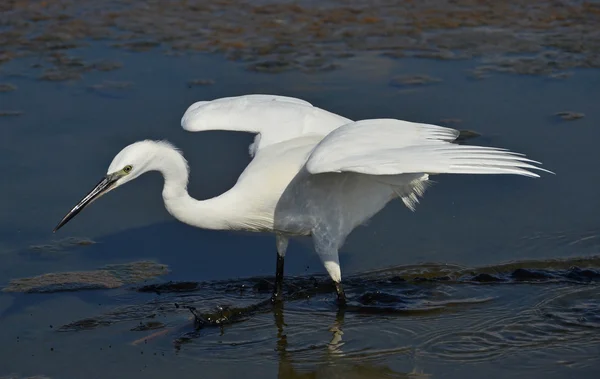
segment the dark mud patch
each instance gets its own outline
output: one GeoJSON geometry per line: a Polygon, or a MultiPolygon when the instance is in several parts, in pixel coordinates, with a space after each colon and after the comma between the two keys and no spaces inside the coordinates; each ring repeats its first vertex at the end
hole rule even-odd
{"type": "MultiPolygon", "coordinates": [[[[64,53],[96,41],[116,48],[137,52],[160,50],[169,55],[180,55],[187,52],[206,52],[222,54],[229,59],[243,62],[250,71],[275,73],[296,70],[311,72],[333,70],[340,66],[343,59],[364,52],[375,51],[392,58],[412,57],[441,60],[484,58],[484,65],[476,69],[475,76],[480,78],[496,72],[560,77],[575,68],[600,67],[600,4],[591,1],[571,2],[539,2],[476,0],[409,2],[392,2],[381,0],[367,3],[354,0],[332,0],[321,2],[262,2],[225,0],[209,3],[199,0],[148,1],[114,0],[108,3],[69,0],[36,2],[7,0],[2,3],[3,17],[0,35],[0,63],[26,56],[47,56],[53,53],[64,53]]],[[[87,70],[105,71],[108,66],[81,63],[85,66],[74,67],[69,61],[56,60],[50,63],[56,69],[42,76],[48,80],[76,80],[87,70]]]]}
{"type": "Polygon", "coordinates": [[[481,273],[472,277],[471,280],[476,282],[485,283],[493,283],[502,282],[506,281],[506,279],[493,275],[492,275],[485,273],[481,273]]]}
{"type": "Polygon", "coordinates": [[[149,261],[140,261],[124,264],[120,264],[108,265],[100,269],[91,271],[81,271],[50,273],[32,277],[15,279],[11,280],[8,286],[2,289],[3,292],[44,293],[51,293],[69,291],[74,291],[117,288],[129,284],[137,283],[163,275],[168,274],[168,267],[164,265],[149,261]]]}
{"type": "MultiPolygon", "coordinates": [[[[351,276],[345,279],[344,283],[349,302],[340,308],[335,301],[335,289],[331,281],[325,276],[291,277],[284,281],[284,305],[289,306],[310,307],[312,311],[328,311],[341,310],[349,314],[402,316],[433,315],[458,312],[466,307],[476,307],[494,301],[494,297],[481,294],[474,297],[470,291],[448,290],[484,285],[518,285],[523,283],[543,285],[567,284],[572,288],[599,288],[594,283],[600,283],[600,257],[532,262],[516,262],[503,265],[475,268],[465,268],[458,266],[431,264],[399,267],[351,276]]],[[[159,294],[147,302],[122,306],[100,315],[61,326],[60,331],[79,331],[99,328],[123,322],[136,322],[130,329],[141,330],[153,325],[159,330],[151,338],[168,335],[174,338],[176,345],[182,345],[199,336],[204,328],[215,327],[224,327],[245,321],[257,314],[272,312],[283,304],[271,302],[272,278],[251,278],[243,280],[203,282],[169,282],[133,288],[138,292],[159,294]]],[[[593,312],[587,318],[595,322],[597,315],[593,312]]]]}
{"type": "Polygon", "coordinates": [[[175,282],[171,281],[166,283],[146,285],[137,289],[138,292],[149,293],[154,293],[158,294],[169,293],[190,292],[198,290],[200,286],[200,284],[196,282],[175,282]]]}

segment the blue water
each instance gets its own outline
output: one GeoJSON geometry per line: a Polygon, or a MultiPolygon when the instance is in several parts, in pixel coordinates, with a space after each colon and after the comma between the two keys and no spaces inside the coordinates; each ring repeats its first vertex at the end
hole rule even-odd
{"type": "MultiPolygon", "coordinates": [[[[40,82],[28,76],[30,60],[16,60],[1,67],[0,80],[19,86],[17,91],[0,94],[0,109],[24,111],[22,116],[0,118],[0,260],[0,281],[52,272],[95,269],[107,264],[149,259],[169,265],[171,272],[160,280],[224,280],[273,275],[275,260],[274,239],[269,235],[198,230],[174,221],[162,206],[160,175],[148,174],[94,203],[54,236],[51,231],[59,220],[104,174],[113,156],[124,146],[139,139],[167,139],[182,149],[191,166],[190,193],[200,199],[216,196],[231,187],[250,159],[247,148],[254,136],[241,133],[223,132],[187,133],[178,125],[185,108],[195,101],[251,93],[268,93],[299,97],[352,119],[393,118],[439,124],[441,119],[456,118],[463,120],[457,127],[482,133],[476,143],[507,148],[526,154],[557,174],[536,179],[502,176],[439,176],[414,214],[395,201],[367,225],[353,232],[341,255],[343,275],[427,262],[475,267],[506,262],[595,256],[598,252],[598,161],[600,77],[598,70],[580,70],[566,80],[500,74],[480,81],[466,79],[465,71],[478,65],[476,61],[393,60],[373,54],[343,60],[341,70],[312,74],[291,72],[274,75],[251,73],[219,56],[199,54],[187,57],[168,57],[156,52],[131,53],[95,46],[70,53],[92,60],[98,58],[121,61],[125,66],[113,72],[85,74],[83,80],[71,83],[40,82]],[[72,247],[66,254],[41,258],[31,253],[30,246],[71,236],[91,238],[97,245],[72,247]],[[393,76],[427,73],[443,82],[406,91],[388,85],[393,76]],[[105,81],[130,81],[135,84],[129,89],[93,91],[87,87],[105,81]],[[584,119],[563,122],[553,114],[565,110],[585,113],[584,119]],[[213,79],[215,85],[187,87],[191,79],[213,79]]],[[[272,312],[229,327],[223,335],[216,329],[177,352],[167,338],[150,345],[129,345],[142,335],[129,331],[131,324],[77,333],[56,332],[56,327],[127,304],[136,304],[153,298],[123,289],[34,295],[0,293],[0,331],[4,341],[0,349],[0,376],[11,373],[67,378],[90,377],[196,377],[204,372],[210,377],[299,377],[296,371],[329,377],[382,377],[384,366],[397,373],[422,372],[438,377],[470,377],[479,373],[494,377],[587,377],[600,368],[597,347],[567,340],[513,350],[508,342],[500,353],[472,361],[458,359],[455,351],[435,342],[473,324],[484,329],[496,320],[506,328],[530,322],[537,309],[557,293],[576,293],[571,287],[435,287],[450,297],[494,297],[491,306],[431,318],[346,316],[344,334],[350,354],[331,371],[331,356],[324,354],[336,316],[333,302],[328,311],[294,302],[286,308],[288,353],[283,354],[272,312]],[[447,360],[436,348],[450,354],[447,360]]],[[[286,276],[305,276],[324,273],[309,240],[294,241],[286,258],[286,276]]],[[[170,323],[190,323],[185,313],[171,317],[170,323]]],[[[597,302],[600,292],[592,285],[593,294],[583,297],[597,302]]],[[[319,300],[328,304],[333,294],[319,300]]],[[[597,327],[588,332],[598,336],[597,327]]]]}

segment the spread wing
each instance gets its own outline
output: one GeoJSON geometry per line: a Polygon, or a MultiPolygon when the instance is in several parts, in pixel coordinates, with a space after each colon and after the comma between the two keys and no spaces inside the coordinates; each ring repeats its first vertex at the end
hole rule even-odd
{"type": "Polygon", "coordinates": [[[272,95],[255,94],[243,96],[221,98],[210,101],[200,101],[193,104],[188,108],[182,118],[181,123],[184,130],[191,131],[224,130],[256,133],[257,135],[249,150],[252,157],[260,149],[272,144],[309,134],[325,136],[335,129],[353,121],[346,118],[314,106],[306,101],[291,97],[272,95]]]}
{"type": "Polygon", "coordinates": [[[457,130],[438,126],[390,119],[374,119],[360,121],[348,124],[334,130],[322,140],[313,151],[306,164],[307,171],[313,174],[328,172],[354,172],[373,175],[432,174],[511,174],[535,177],[540,176],[530,170],[548,171],[533,165],[540,163],[526,158],[522,155],[498,148],[452,144],[459,134],[457,130]]]}

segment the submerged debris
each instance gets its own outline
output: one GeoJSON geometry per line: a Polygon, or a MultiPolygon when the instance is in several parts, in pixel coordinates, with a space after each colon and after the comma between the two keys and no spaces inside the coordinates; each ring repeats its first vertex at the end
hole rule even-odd
{"type": "Polygon", "coordinates": [[[209,86],[215,84],[215,81],[210,79],[196,79],[188,81],[188,87],[190,88],[194,86],[209,86]]]}
{"type": "Polygon", "coordinates": [[[0,110],[0,117],[6,117],[19,116],[24,114],[24,112],[22,111],[4,110],[0,110]]]}
{"type": "Polygon", "coordinates": [[[121,91],[127,90],[133,87],[134,83],[130,81],[104,81],[104,82],[88,86],[87,89],[91,92],[100,96],[109,97],[119,97],[121,91]]]}
{"type": "Polygon", "coordinates": [[[551,74],[550,73],[549,78],[554,79],[565,79],[569,78],[573,76],[573,72],[559,72],[557,73],[551,74]]]}
{"type": "Polygon", "coordinates": [[[140,322],[139,325],[129,330],[134,331],[146,331],[150,330],[161,329],[165,327],[165,326],[162,322],[154,321],[150,321],[144,323],[140,322]]]}
{"type": "Polygon", "coordinates": [[[9,83],[0,83],[0,92],[9,92],[14,91],[18,88],[16,86],[9,83]]]}
{"type": "Polygon", "coordinates": [[[137,52],[142,52],[149,51],[159,46],[161,44],[155,41],[151,41],[135,41],[112,45],[114,46],[123,48],[130,51],[137,52]]]}
{"type": "Polygon", "coordinates": [[[584,117],[585,115],[582,113],[573,112],[569,111],[564,111],[554,114],[557,116],[566,121],[571,121],[579,119],[584,117]]]}
{"type": "Polygon", "coordinates": [[[420,74],[415,75],[404,75],[395,77],[390,80],[390,85],[394,87],[403,88],[413,86],[421,86],[441,82],[441,79],[432,77],[428,75],[420,74]]]}
{"type": "Polygon", "coordinates": [[[124,65],[120,62],[104,60],[97,62],[93,63],[93,67],[95,70],[102,71],[112,71],[120,68],[124,65]]]}
{"type": "Polygon", "coordinates": [[[3,292],[46,293],[83,290],[116,288],[128,284],[137,283],[163,275],[168,274],[168,266],[149,261],[139,261],[131,263],[108,265],[98,270],[88,271],[81,271],[50,273],[32,277],[15,279],[11,280],[8,286],[2,289],[3,292]]]}
{"type": "Polygon", "coordinates": [[[358,302],[364,305],[385,304],[399,303],[403,303],[404,301],[400,296],[386,293],[379,291],[374,292],[369,292],[365,293],[359,297],[358,302]]]}
{"type": "Polygon", "coordinates": [[[266,73],[279,73],[289,71],[294,69],[294,65],[292,62],[281,60],[269,60],[250,64],[246,66],[249,71],[259,72],[266,73]]]}

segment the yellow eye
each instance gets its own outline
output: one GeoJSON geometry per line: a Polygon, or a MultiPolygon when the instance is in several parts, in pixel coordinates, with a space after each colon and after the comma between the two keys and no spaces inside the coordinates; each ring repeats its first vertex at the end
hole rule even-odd
{"type": "Polygon", "coordinates": [[[133,167],[130,165],[128,165],[124,167],[123,171],[126,173],[132,172],[131,171],[133,167]]]}

